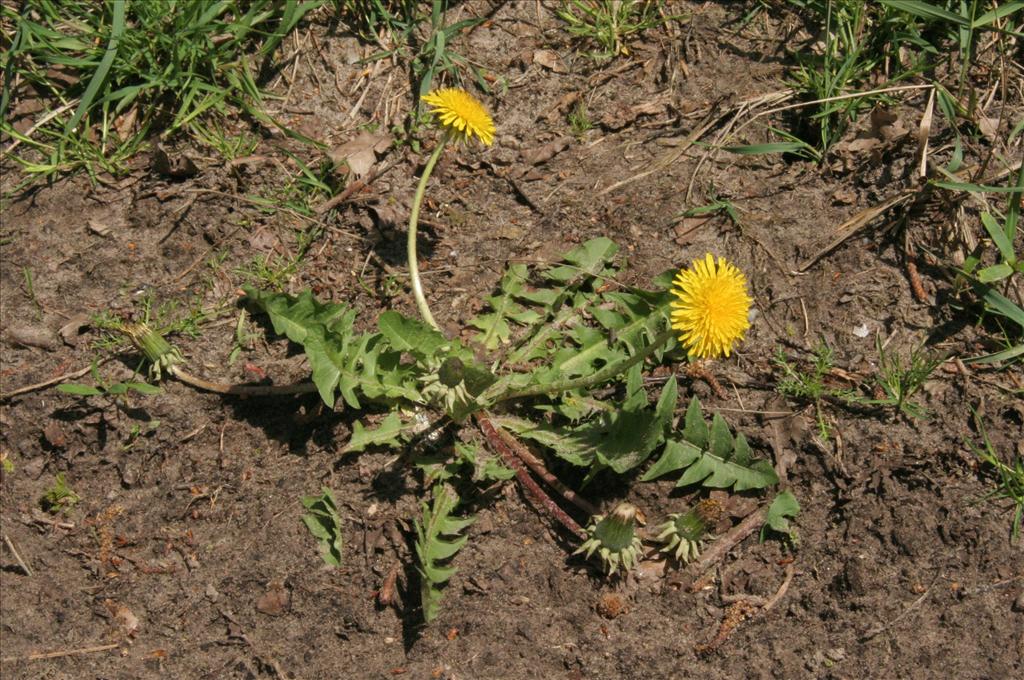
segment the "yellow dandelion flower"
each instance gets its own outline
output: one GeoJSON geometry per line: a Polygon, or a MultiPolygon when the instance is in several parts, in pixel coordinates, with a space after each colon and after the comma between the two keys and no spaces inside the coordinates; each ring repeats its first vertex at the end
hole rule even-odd
{"type": "Polygon", "coordinates": [[[468,92],[458,88],[443,88],[423,96],[422,101],[429,105],[433,113],[438,116],[442,127],[450,131],[456,139],[469,141],[475,134],[486,147],[492,144],[495,132],[494,122],[482,104],[468,92]]]}
{"type": "Polygon", "coordinates": [[[735,343],[742,339],[749,326],[748,314],[752,300],[748,294],[745,277],[741,271],[720,256],[716,265],[714,257],[708,252],[703,260],[695,260],[690,268],[682,270],[675,276],[672,293],[679,299],[671,303],[671,327],[680,332],[679,341],[691,356],[702,358],[729,356],[735,343]]]}

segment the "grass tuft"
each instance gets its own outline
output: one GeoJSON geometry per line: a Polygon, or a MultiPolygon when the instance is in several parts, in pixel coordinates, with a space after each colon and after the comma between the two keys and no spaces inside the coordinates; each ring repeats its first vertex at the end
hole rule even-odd
{"type": "Polygon", "coordinates": [[[5,5],[0,10],[0,28],[4,42],[10,45],[1,59],[4,80],[0,106],[3,133],[14,140],[9,149],[20,145],[36,153],[15,157],[28,175],[47,177],[82,168],[94,175],[101,171],[117,173],[151,133],[158,132],[165,138],[213,114],[241,110],[263,123],[273,123],[261,110],[263,96],[258,83],[280,42],[309,12],[321,6],[325,0],[223,0],[216,2],[187,2],[183,0],[147,0],[139,3],[120,0],[98,4],[90,0],[25,0],[19,12],[5,5]],[[41,101],[46,111],[27,132],[16,129],[11,121],[20,105],[41,101]]]}

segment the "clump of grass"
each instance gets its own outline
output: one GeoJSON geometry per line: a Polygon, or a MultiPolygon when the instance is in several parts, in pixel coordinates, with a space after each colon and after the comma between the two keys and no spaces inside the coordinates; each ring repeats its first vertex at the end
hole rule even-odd
{"type": "Polygon", "coordinates": [[[997,499],[1009,500],[1013,507],[1013,517],[1011,525],[1011,540],[1015,543],[1019,540],[1024,513],[1024,459],[1017,457],[1009,464],[1003,462],[992,444],[979,414],[972,410],[976,427],[982,438],[985,447],[980,449],[970,444],[978,458],[991,469],[995,477],[996,487],[984,497],[986,500],[997,499]]]}
{"type": "Polygon", "coordinates": [[[823,401],[828,397],[840,397],[846,392],[827,388],[824,379],[834,367],[834,350],[823,340],[815,347],[813,364],[809,371],[802,370],[779,348],[773,358],[773,363],[783,373],[776,386],[777,391],[784,396],[810,402],[814,404],[819,435],[826,440],[830,437],[830,427],[823,410],[823,401]]]}
{"type": "MultiPolygon", "coordinates": [[[[905,80],[924,69],[929,56],[936,54],[936,48],[922,38],[922,26],[910,15],[880,4],[874,5],[857,0],[819,0],[807,2],[792,0],[791,4],[801,9],[801,14],[821,30],[819,39],[810,50],[802,50],[796,56],[798,64],[792,76],[795,87],[813,100],[828,100],[861,88],[880,71],[888,70],[887,79],[892,82],[905,80]]],[[[827,101],[820,104],[812,120],[818,134],[817,146],[824,151],[836,143],[856,116],[882,99],[876,96],[827,101]]]]}
{"type": "Polygon", "coordinates": [[[585,133],[595,126],[589,116],[585,102],[579,101],[572,109],[567,116],[567,121],[573,134],[578,137],[582,137],[585,133]]]}
{"type": "Polygon", "coordinates": [[[886,352],[883,347],[880,338],[876,338],[876,345],[879,356],[878,372],[875,378],[876,385],[883,393],[883,397],[866,401],[871,404],[892,407],[907,417],[920,418],[927,415],[927,409],[911,399],[924,385],[934,371],[943,361],[944,357],[930,354],[922,347],[914,348],[906,359],[895,352],[886,352]]]}
{"type": "MultiPolygon", "coordinates": [[[[990,11],[979,2],[942,3],[887,0],[871,3],[860,0],[788,0],[788,4],[815,34],[813,44],[801,46],[793,56],[797,64],[791,75],[793,86],[807,99],[817,103],[810,124],[810,134],[799,133],[823,154],[840,139],[860,113],[892,100],[878,90],[927,74],[932,78],[948,73],[957,77],[957,85],[948,84],[959,97],[964,94],[968,71],[977,58],[980,32],[996,30],[1012,34],[998,25],[1021,8],[1020,2],[1001,3],[990,11]],[[874,91],[870,96],[848,96],[863,90],[874,91]]],[[[742,23],[747,24],[750,16],[767,6],[762,2],[742,23]]]]}
{"type": "MultiPolygon", "coordinates": [[[[424,2],[415,0],[334,0],[338,16],[350,29],[362,38],[379,46],[382,50],[372,56],[371,60],[390,58],[396,56],[408,63],[414,92],[419,98],[437,87],[435,82],[443,78],[460,83],[465,72],[471,73],[478,86],[485,91],[489,91],[489,84],[482,69],[470,59],[454,50],[451,44],[460,33],[484,22],[484,17],[474,17],[447,24],[445,16],[450,0],[431,0],[428,13],[424,2]]],[[[409,124],[415,127],[418,121],[414,120],[409,124]]]]}
{"type": "Polygon", "coordinates": [[[834,369],[834,351],[823,340],[815,347],[813,363],[809,370],[802,369],[779,349],[772,361],[782,374],[775,389],[784,396],[811,403],[815,406],[818,429],[823,439],[829,438],[830,429],[823,411],[823,402],[830,401],[846,407],[861,406],[892,408],[905,416],[917,419],[927,415],[927,410],[913,399],[944,358],[928,352],[922,347],[914,348],[907,357],[885,349],[880,340],[876,338],[876,347],[878,354],[878,370],[866,387],[872,387],[876,395],[868,397],[853,389],[835,388],[827,386],[825,378],[834,369]]]}
{"type": "MultiPolygon", "coordinates": [[[[1001,351],[965,360],[969,362],[992,364],[1002,362],[1008,364],[1019,363],[1024,355],[1024,342],[1021,337],[1024,332],[1024,309],[1007,295],[1017,286],[1024,271],[1024,257],[1018,254],[1015,244],[1020,228],[1021,197],[1024,193],[1024,169],[1019,169],[1015,187],[1008,187],[1007,209],[1002,213],[994,207],[981,213],[980,220],[995,250],[989,259],[995,259],[995,263],[982,267],[983,261],[993,249],[982,241],[964,261],[961,279],[972,286],[998,326],[1002,328],[1000,343],[1003,347],[1001,351]]],[[[949,182],[943,182],[940,186],[971,191],[982,195],[999,188],[949,182]]]]}
{"type": "Polygon", "coordinates": [[[416,24],[418,11],[418,0],[332,0],[338,18],[354,33],[364,40],[384,45],[386,39],[395,34],[400,34],[416,24]]]}
{"type": "Polygon", "coordinates": [[[661,13],[661,3],[650,0],[570,0],[562,2],[555,14],[565,23],[569,33],[578,38],[596,45],[597,49],[588,54],[596,60],[605,60],[630,53],[625,43],[628,38],[658,25],[666,20],[661,13]]]}
{"type": "Polygon", "coordinates": [[[897,352],[885,350],[880,338],[876,337],[876,347],[878,354],[878,369],[873,378],[875,396],[867,398],[850,391],[840,396],[850,404],[891,408],[906,417],[916,419],[926,417],[930,412],[913,398],[923,387],[934,371],[945,359],[945,357],[930,353],[922,346],[915,347],[906,358],[897,352]]]}
{"type": "Polygon", "coordinates": [[[0,10],[0,29],[9,48],[2,58],[4,82],[0,106],[3,132],[36,154],[15,157],[30,176],[48,176],[81,168],[91,172],[117,172],[153,130],[166,136],[190,127],[207,115],[240,109],[263,123],[273,123],[261,109],[262,96],[258,83],[260,70],[266,66],[283,38],[321,1],[231,0],[214,3],[165,0],[94,2],[90,0],[25,0],[19,12],[5,4],[0,10]],[[36,96],[50,108],[29,133],[18,132],[9,121],[13,104],[36,96]]]}

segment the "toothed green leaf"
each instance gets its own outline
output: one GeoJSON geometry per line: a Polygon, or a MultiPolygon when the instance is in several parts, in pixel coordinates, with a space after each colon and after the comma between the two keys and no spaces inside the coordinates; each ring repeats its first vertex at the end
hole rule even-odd
{"type": "Polygon", "coordinates": [[[788,536],[793,535],[789,520],[797,516],[801,508],[798,501],[790,491],[786,490],[779,493],[771,503],[766,513],[764,526],[759,539],[763,542],[769,529],[788,536]]]}
{"type": "Polygon", "coordinates": [[[534,424],[526,420],[496,416],[495,421],[523,437],[537,441],[552,449],[558,456],[575,465],[607,467],[621,474],[641,464],[664,440],[665,432],[669,429],[678,396],[678,388],[674,378],[667,382],[654,409],[648,407],[646,394],[642,387],[642,374],[638,364],[630,370],[627,376],[627,398],[610,411],[599,413],[595,418],[576,427],[562,427],[534,424]]]}
{"type": "Polygon", "coordinates": [[[336,503],[330,489],[323,487],[321,495],[303,497],[301,502],[308,512],[302,518],[303,523],[320,544],[322,558],[328,564],[336,567],[341,566],[343,546],[342,521],[338,513],[336,503]]]}
{"type": "Polygon", "coordinates": [[[682,469],[691,465],[700,458],[702,452],[700,448],[686,441],[668,440],[661,456],[641,478],[641,481],[650,481],[669,473],[682,469]]]}
{"type": "Polygon", "coordinates": [[[492,312],[479,315],[468,323],[482,331],[474,336],[473,340],[491,351],[509,342],[511,335],[511,328],[508,322],[509,319],[520,325],[535,323],[540,320],[540,314],[534,310],[525,308],[515,299],[522,294],[527,276],[527,268],[525,264],[511,264],[500,282],[501,295],[486,298],[492,312]]]}
{"type": "Polygon", "coordinates": [[[249,286],[242,286],[247,298],[269,315],[275,333],[284,335],[297,344],[304,344],[310,328],[319,325],[330,327],[339,322],[343,323],[347,315],[354,318],[354,313],[345,306],[337,303],[321,303],[314,299],[311,291],[304,291],[296,297],[273,292],[260,291],[249,286]]]}
{"type": "Polygon", "coordinates": [[[448,340],[437,330],[417,320],[405,317],[397,312],[389,310],[381,314],[378,321],[378,327],[393,348],[399,351],[404,351],[420,359],[433,357],[439,349],[449,344],[448,340]]]}
{"type": "MultiPolygon", "coordinates": [[[[319,303],[308,290],[295,297],[284,294],[263,292],[245,286],[247,297],[254,305],[267,313],[275,331],[302,345],[310,365],[312,378],[322,399],[329,406],[333,408],[338,392],[350,408],[362,409],[361,396],[388,403],[402,398],[416,403],[424,401],[417,388],[417,370],[412,364],[401,364],[401,352],[406,346],[388,347],[388,340],[382,334],[356,334],[353,329],[356,316],[355,311],[336,303],[319,303]]],[[[386,312],[400,318],[387,327],[392,330],[404,327],[399,314],[386,312]]],[[[395,332],[396,337],[406,337],[412,333],[395,332]]],[[[416,339],[421,348],[429,345],[416,339]]]]}
{"type": "Polygon", "coordinates": [[[729,458],[733,450],[734,442],[728,427],[723,418],[717,412],[713,416],[709,440],[709,453],[718,458],[725,459],[729,458]]]}
{"type": "Polygon", "coordinates": [[[415,521],[416,539],[415,546],[421,583],[421,597],[424,619],[428,624],[439,615],[442,596],[441,588],[456,572],[456,568],[442,563],[452,558],[464,545],[467,540],[465,536],[456,536],[474,521],[472,517],[462,518],[451,517],[451,513],[459,501],[455,493],[442,483],[433,486],[432,503],[422,503],[422,520],[415,521]]]}
{"type": "Polygon", "coordinates": [[[693,397],[687,409],[684,419],[683,439],[702,449],[707,447],[709,434],[707,426],[704,420],[700,404],[696,397],[693,397]]]}
{"type": "Polygon", "coordinates": [[[354,423],[351,439],[341,453],[349,453],[362,451],[371,446],[379,446],[398,447],[406,440],[417,425],[403,423],[400,416],[397,412],[390,412],[377,428],[365,428],[358,420],[354,423]]]}
{"type": "Polygon", "coordinates": [[[566,254],[563,259],[569,264],[554,267],[545,272],[544,276],[550,280],[566,283],[577,278],[602,274],[607,266],[618,251],[618,246],[608,238],[600,237],[588,241],[566,254]]]}
{"type": "Polygon", "coordinates": [[[699,401],[693,397],[688,407],[681,441],[669,439],[661,456],[643,476],[641,481],[650,481],[677,470],[685,470],[677,483],[677,487],[699,484],[711,488],[733,488],[737,491],[764,488],[778,483],[778,477],[768,460],[755,458],[746,437],[741,433],[734,438],[723,418],[717,412],[713,417],[710,433],[702,416],[699,401]]]}

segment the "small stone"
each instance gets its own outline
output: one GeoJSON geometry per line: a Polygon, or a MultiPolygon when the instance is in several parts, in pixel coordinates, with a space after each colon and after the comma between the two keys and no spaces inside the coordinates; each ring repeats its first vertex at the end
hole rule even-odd
{"type": "Polygon", "coordinates": [[[59,422],[55,420],[51,420],[43,427],[43,435],[47,443],[54,448],[61,449],[65,447],[67,443],[67,439],[59,422]]]}
{"type": "Polygon", "coordinates": [[[256,607],[258,611],[270,616],[279,616],[289,610],[291,605],[291,594],[285,587],[283,581],[272,581],[268,586],[264,594],[257,600],[256,607]]]}
{"type": "Polygon", "coordinates": [[[85,314],[78,314],[73,317],[59,329],[59,334],[66,345],[73,346],[77,346],[83,330],[88,328],[90,323],[91,317],[85,314]]]}
{"type": "Polygon", "coordinates": [[[11,327],[8,331],[8,339],[15,344],[43,349],[48,351],[52,351],[58,348],[58,343],[53,331],[46,327],[42,326],[34,326],[22,325],[11,327]]]}
{"type": "Polygon", "coordinates": [[[1022,591],[1017,597],[1014,601],[1011,607],[1013,611],[1020,613],[1024,613],[1024,591],[1022,591]]]}

